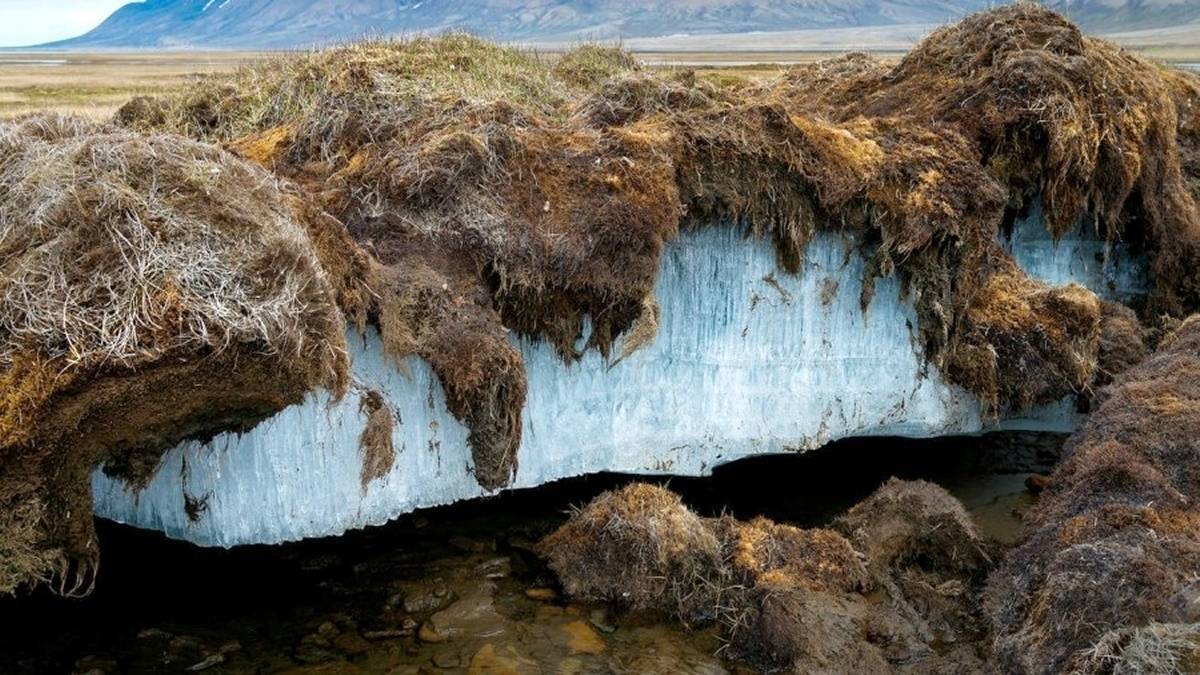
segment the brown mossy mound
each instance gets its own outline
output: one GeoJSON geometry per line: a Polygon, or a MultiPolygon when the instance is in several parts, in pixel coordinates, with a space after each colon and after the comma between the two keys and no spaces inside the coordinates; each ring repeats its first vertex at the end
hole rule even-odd
{"type": "Polygon", "coordinates": [[[870,590],[872,582],[856,552],[842,536],[829,530],[803,529],[776,523],[761,517],[743,523],[731,517],[723,517],[714,526],[723,543],[724,558],[736,582],[745,586],[752,586],[766,578],[775,578],[788,584],[812,589],[845,592],[870,590]]]}
{"type": "Polygon", "coordinates": [[[577,600],[609,603],[631,610],[659,610],[688,622],[711,620],[716,614],[721,568],[721,543],[706,522],[684,506],[678,495],[661,488],[645,484],[633,484],[620,490],[605,493],[574,514],[569,522],[540,542],[537,548],[558,576],[567,595],[577,600]]]}
{"type": "MultiPolygon", "coordinates": [[[[1190,319],[1164,340],[1156,353],[1121,375],[1100,395],[1100,404],[1083,428],[1068,443],[1068,455],[1030,516],[1028,540],[1012,552],[989,581],[987,607],[995,628],[995,654],[1002,668],[1023,672],[1058,672],[1069,668],[1096,673],[1133,668],[1119,654],[1132,635],[1155,625],[1200,622],[1194,599],[1200,571],[1200,516],[1195,506],[1200,490],[1200,323],[1190,319]]],[[[1141,658],[1135,649],[1128,658],[1141,658]]]]}
{"type": "Polygon", "coordinates": [[[797,101],[842,122],[861,117],[937,120],[951,125],[975,147],[980,163],[1007,189],[1012,203],[1021,204],[1038,195],[1043,200],[1048,230],[1057,235],[1065,234],[1085,216],[1093,218],[1097,229],[1111,240],[1132,241],[1152,252],[1153,306],[1159,311],[1179,312],[1197,305],[1196,262],[1200,244],[1200,223],[1181,158],[1193,142],[1196,116],[1194,77],[1174,73],[1103,41],[1082,35],[1071,22],[1033,2],[1022,2],[977,14],[934,32],[892,69],[857,60],[843,61],[837,77],[823,77],[819,69],[802,69],[792,81],[824,87],[818,96],[807,97],[797,90],[797,101]]]}
{"type": "Polygon", "coordinates": [[[704,520],[688,510],[674,494],[662,488],[638,484],[600,496],[538,545],[569,598],[663,611],[688,623],[717,621],[725,643],[724,654],[765,671],[830,672],[895,672],[897,668],[974,667],[980,665],[974,650],[968,647],[949,656],[935,653],[934,646],[941,641],[969,644],[982,636],[976,592],[991,561],[961,505],[941,489],[926,483],[891,482],[838,522],[848,530],[848,537],[829,529],[802,529],[759,518],[746,522],[728,516],[704,520]]]}
{"type": "Polygon", "coordinates": [[[1009,271],[991,276],[970,303],[963,318],[960,340],[953,346],[947,365],[954,379],[975,384],[974,388],[993,410],[1019,410],[1060,400],[1066,392],[1085,392],[1098,373],[1102,304],[1093,293],[1078,285],[1050,288],[1031,280],[1012,264],[1009,271]]]}
{"type": "MultiPolygon", "coordinates": [[[[381,291],[373,318],[397,326],[416,317],[425,327],[399,330],[417,338],[390,341],[397,359],[414,354],[439,362],[443,387],[462,393],[458,416],[473,427],[507,406],[507,421],[520,416],[524,366],[506,356],[500,327],[552,342],[565,359],[574,359],[587,316],[594,328],[587,346],[607,353],[614,339],[635,325],[650,325],[659,256],[680,227],[725,223],[774,240],[782,268],[795,272],[816,229],[835,229],[869,259],[863,304],[868,307],[876,277],[898,275],[918,313],[924,353],[949,379],[979,395],[994,415],[1088,391],[1100,358],[1101,304],[1081,289],[1050,289],[1025,277],[995,241],[1006,214],[1043,195],[1051,232],[1061,235],[1090,215],[1105,238],[1128,240],[1152,253],[1156,312],[1194,305],[1189,276],[1200,225],[1180,167],[1184,90],[1166,71],[1104,43],[1084,38],[1067,20],[1026,3],[982,13],[936,33],[895,67],[856,55],[797,68],[764,85],[723,86],[685,73],[646,72],[621,50],[585,46],[549,67],[531,55],[458,35],[405,42],[372,42],[249,66],[230,80],[209,79],[160,108],[141,100],[118,115],[118,122],[138,126],[163,118],[163,127],[218,142],[304,185],[386,268],[429,270],[389,277],[440,278],[470,306],[475,343],[501,368],[502,390],[452,380],[456,346],[432,338],[468,328],[462,313],[412,302],[436,294],[404,290],[402,300],[381,291]]],[[[506,421],[478,433],[492,441],[475,456],[500,467],[519,446],[519,429],[506,421]]]]}
{"type": "Polygon", "coordinates": [[[641,70],[641,62],[631,53],[620,46],[597,44],[585,44],[572,49],[560,57],[554,65],[552,71],[556,78],[566,83],[585,88],[594,87],[620,75],[641,70]]]}
{"type": "Polygon", "coordinates": [[[658,114],[668,115],[680,111],[710,109],[719,102],[729,102],[730,97],[724,96],[716,87],[697,79],[694,71],[685,71],[668,76],[650,72],[635,71],[596,83],[594,91],[572,106],[572,114],[575,119],[589,126],[600,128],[627,125],[658,114]]]}
{"type": "Polygon", "coordinates": [[[876,609],[863,596],[877,585],[850,542],[834,531],[818,529],[801,529],[760,518],[747,522],[725,517],[710,523],[722,541],[726,571],[719,618],[728,656],[767,671],[834,672],[854,663],[858,672],[887,672],[887,659],[867,635],[875,628],[888,622],[877,615],[876,609]]]}
{"type": "Polygon", "coordinates": [[[1106,302],[1102,304],[1098,356],[1098,372],[1093,386],[1100,387],[1111,383],[1115,377],[1144,360],[1149,353],[1148,344],[1148,331],[1141,324],[1136,314],[1129,308],[1118,304],[1106,302]]]}
{"type": "Polygon", "coordinates": [[[980,536],[963,505],[943,488],[925,481],[901,481],[894,478],[834,522],[834,528],[846,536],[857,549],[863,552],[875,576],[888,591],[894,606],[926,640],[938,639],[953,642],[977,639],[985,632],[979,610],[979,598],[986,575],[992,566],[991,545],[980,536]]]}
{"type": "MultiPolygon", "coordinates": [[[[346,387],[345,316],[337,304],[339,293],[352,300],[362,289],[333,287],[310,235],[337,223],[312,219],[306,208],[274,176],[210,146],[178,138],[106,131],[70,117],[38,116],[0,125],[0,271],[0,378],[5,394],[0,401],[0,508],[5,514],[0,532],[0,592],[11,592],[17,584],[58,577],[60,591],[86,590],[98,560],[91,516],[90,471],[107,460],[134,482],[156,466],[158,454],[180,440],[222,430],[242,428],[299,400],[312,388],[325,387],[340,393],[346,387]]],[[[327,259],[347,261],[346,251],[328,251],[327,259]]]]}
{"type": "Polygon", "coordinates": [[[1174,103],[1178,112],[1178,122],[1177,137],[1184,177],[1195,200],[1200,200],[1200,74],[1174,69],[1165,69],[1163,74],[1170,86],[1174,103]]]}
{"type": "Polygon", "coordinates": [[[917,565],[968,577],[979,577],[991,565],[986,546],[962,504],[943,488],[924,481],[903,481],[893,478],[834,522],[835,529],[844,534],[865,556],[875,570],[892,570],[917,565]]]}

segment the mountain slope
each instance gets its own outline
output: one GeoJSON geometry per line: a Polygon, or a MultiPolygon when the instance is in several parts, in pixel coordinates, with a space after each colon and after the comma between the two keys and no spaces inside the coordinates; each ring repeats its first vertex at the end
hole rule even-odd
{"type": "MultiPolygon", "coordinates": [[[[1111,32],[1162,28],[1200,22],[1200,3],[1195,0],[1048,0],[1045,4],[1069,16],[1075,21],[1089,30],[1111,32]]],[[[1195,27],[1200,32],[1200,24],[1195,27]]]]}
{"type": "MultiPolygon", "coordinates": [[[[280,48],[333,42],[374,34],[388,35],[463,29],[496,39],[536,41],[719,33],[942,23],[995,4],[992,0],[661,0],[651,3],[640,0],[152,0],[122,7],[99,27],[83,36],[53,46],[74,48],[181,47],[280,48]]],[[[1200,4],[1191,0],[1047,0],[1051,6],[1066,11],[1089,27],[1132,29],[1200,20],[1200,4]]]]}

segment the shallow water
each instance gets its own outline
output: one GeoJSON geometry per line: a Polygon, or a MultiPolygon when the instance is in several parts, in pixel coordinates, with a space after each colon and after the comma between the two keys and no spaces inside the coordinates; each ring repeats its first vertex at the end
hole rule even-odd
{"type": "Polygon", "coordinates": [[[59,67],[67,64],[66,59],[4,59],[2,62],[8,65],[21,66],[46,67],[59,67]]]}
{"type": "MultiPolygon", "coordinates": [[[[96,594],[85,601],[63,601],[42,592],[0,606],[0,672],[151,672],[197,670],[227,673],[321,672],[416,673],[423,672],[718,673],[737,669],[717,656],[722,646],[714,630],[692,632],[654,615],[616,616],[601,607],[568,604],[553,596],[553,580],[530,550],[533,542],[561,523],[568,508],[633,478],[609,475],[563,482],[490,500],[412,514],[386,526],[329,539],[276,547],[249,547],[228,551],[197,548],[147,532],[102,523],[103,564],[96,594]]],[[[992,439],[964,438],[922,442],[896,439],[844,442],[818,452],[743,461],[723,468],[711,478],[668,481],[694,509],[708,516],[727,511],[744,518],[761,515],[804,526],[821,525],[864,497],[892,475],[938,481],[962,499],[987,535],[1011,542],[1019,530],[1018,511],[1032,503],[1023,486],[1025,476],[1054,454],[992,439]],[[1022,473],[997,474],[997,467],[1022,473]]]]}

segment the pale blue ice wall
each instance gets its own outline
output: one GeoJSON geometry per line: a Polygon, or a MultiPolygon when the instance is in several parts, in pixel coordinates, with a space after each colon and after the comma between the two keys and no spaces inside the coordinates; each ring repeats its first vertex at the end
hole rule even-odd
{"type": "MultiPolygon", "coordinates": [[[[880,280],[869,311],[859,309],[863,259],[835,235],[820,235],[811,243],[802,273],[794,276],[777,271],[773,247],[766,241],[744,238],[730,227],[717,227],[683,234],[666,252],[657,288],[663,318],[658,339],[612,368],[594,351],[567,368],[548,346],[514,338],[524,356],[530,385],[515,487],[531,487],[562,478],[603,471],[703,475],[716,466],[742,457],[817,447],[837,438],[876,435],[931,436],[979,432],[985,428],[977,401],[925,365],[914,341],[916,319],[910,304],[900,301],[896,280],[880,280]]],[[[172,450],[148,487],[138,494],[96,471],[93,480],[96,514],[205,545],[272,543],[340,533],[348,529],[381,523],[415,509],[484,495],[473,477],[465,427],[447,413],[440,385],[425,362],[412,358],[399,371],[383,357],[377,335],[352,336],[354,390],[333,406],[322,393],[241,435],[225,434],[206,444],[190,443],[172,450]],[[359,439],[366,421],[358,402],[368,388],[384,392],[395,410],[397,459],[391,473],[362,489],[359,439]],[[185,514],[185,494],[208,505],[194,523],[185,514]]],[[[1064,242],[1065,255],[1049,255],[1017,235],[1014,250],[1030,268],[1057,281],[1098,278],[1079,258],[1093,254],[1088,245],[1064,242]]],[[[1067,406],[1057,406],[1001,423],[1008,428],[1068,431],[1075,421],[1067,406]]],[[[1041,227],[1035,223],[1018,226],[1019,233],[1041,227]]]]}
{"type": "Polygon", "coordinates": [[[1011,233],[1001,239],[1003,245],[1027,273],[1052,285],[1062,285],[1073,282],[1086,286],[1102,298],[1133,305],[1143,300],[1149,287],[1146,260],[1134,252],[1128,244],[1118,243],[1110,244],[1096,237],[1093,224],[1087,218],[1080,222],[1075,230],[1056,244],[1041,223],[1043,218],[1041,204],[1035,200],[1027,217],[1016,224],[1011,233]]]}

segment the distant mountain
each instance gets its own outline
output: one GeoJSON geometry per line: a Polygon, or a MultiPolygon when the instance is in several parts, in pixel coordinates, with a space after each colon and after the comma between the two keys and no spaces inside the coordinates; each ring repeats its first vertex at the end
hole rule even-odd
{"type": "Polygon", "coordinates": [[[1200,24],[1200,0],[1046,0],[1045,4],[1069,16],[1078,23],[1093,32],[1118,32],[1165,28],[1187,24],[1200,24]]]}
{"type": "MultiPolygon", "coordinates": [[[[662,36],[943,23],[996,4],[995,0],[149,0],[124,6],[101,25],[81,37],[48,46],[58,48],[177,48],[196,47],[268,49],[323,44],[370,35],[394,35],[465,29],[493,39],[528,41],[561,41],[662,36]]],[[[1200,21],[1200,0],[1046,0],[1047,4],[1069,13],[1091,29],[1129,30],[1200,21]]]]}

